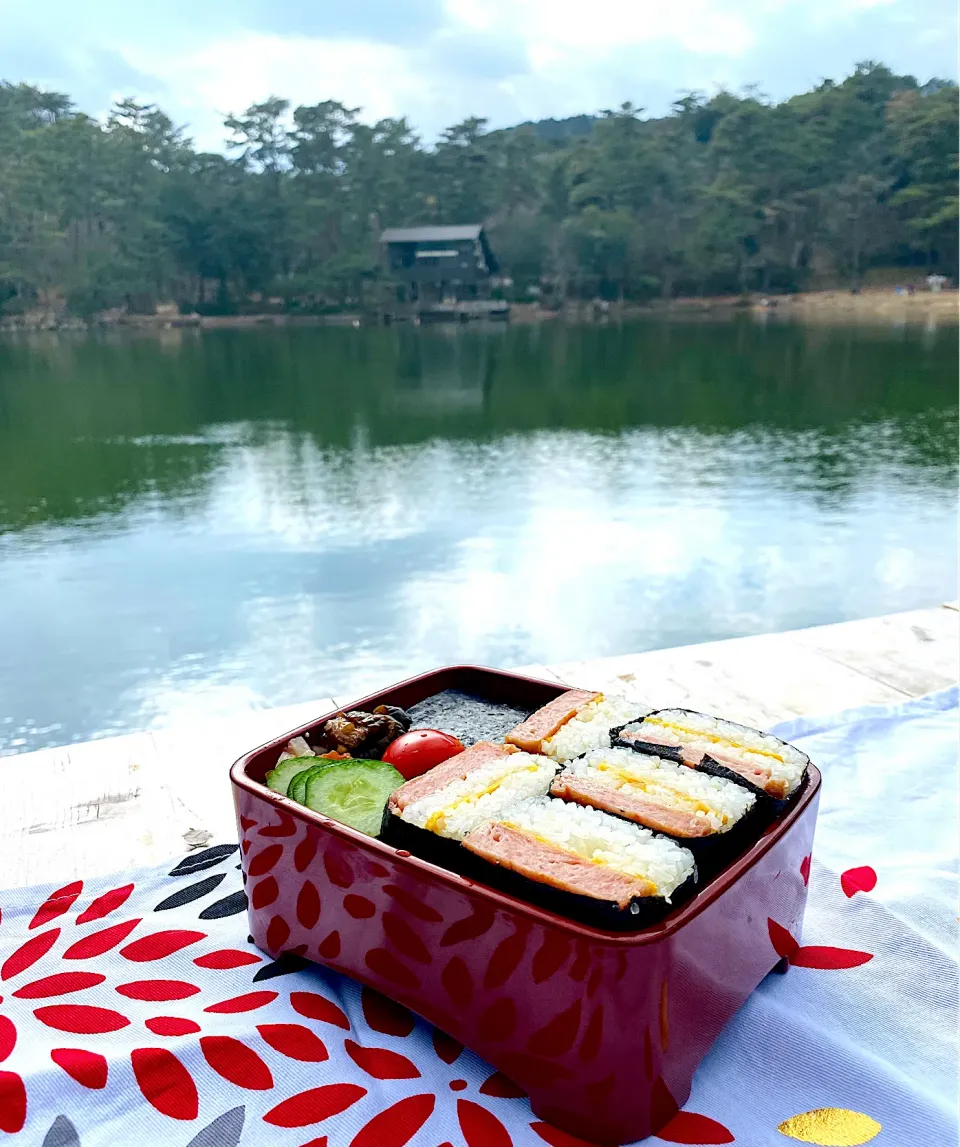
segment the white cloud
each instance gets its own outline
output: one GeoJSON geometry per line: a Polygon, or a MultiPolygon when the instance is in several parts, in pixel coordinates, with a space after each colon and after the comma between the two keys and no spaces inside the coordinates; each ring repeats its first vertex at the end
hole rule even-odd
{"type": "Polygon", "coordinates": [[[688,0],[684,3],[665,3],[658,0],[608,0],[600,12],[586,12],[581,4],[566,0],[526,0],[519,4],[512,0],[449,0],[448,12],[474,28],[519,37],[529,44],[578,53],[581,58],[626,46],[671,43],[693,52],[730,52],[737,54],[752,43],[753,37],[747,20],[741,15],[742,5],[732,5],[724,0],[688,0]]]}
{"type": "Polygon", "coordinates": [[[294,106],[334,98],[350,106],[362,106],[367,121],[403,113],[408,107],[422,105],[429,84],[412,69],[410,53],[400,47],[360,41],[333,41],[304,37],[245,32],[214,39],[188,54],[154,56],[146,45],[128,44],[124,53],[134,65],[162,76],[179,96],[180,106],[191,123],[198,146],[211,149],[221,146],[224,133],[221,117],[277,94],[289,99],[294,106]]]}
{"type": "Polygon", "coordinates": [[[629,99],[661,115],[681,91],[756,83],[774,99],[783,98],[828,76],[842,78],[860,58],[875,58],[925,79],[932,75],[956,75],[956,10],[954,0],[719,0],[613,0],[594,11],[573,0],[446,0],[415,5],[407,0],[356,0],[320,21],[311,5],[295,3],[275,12],[254,0],[214,0],[194,11],[185,0],[169,0],[168,8],[127,11],[118,0],[103,0],[81,19],[67,0],[52,0],[43,11],[20,8],[0,45],[0,75],[58,87],[77,96],[84,110],[102,114],[114,94],[132,94],[158,102],[207,149],[223,145],[222,115],[277,93],[297,103],[333,98],[364,109],[365,120],[404,114],[430,140],[445,126],[469,114],[486,115],[496,127],[525,119],[588,112],[629,99]]]}

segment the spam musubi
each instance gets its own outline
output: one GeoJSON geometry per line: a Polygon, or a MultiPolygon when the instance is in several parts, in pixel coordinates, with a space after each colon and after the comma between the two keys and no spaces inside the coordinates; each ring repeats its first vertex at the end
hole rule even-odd
{"type": "Polygon", "coordinates": [[[692,853],[674,841],[593,808],[539,796],[519,802],[498,819],[486,821],[464,836],[462,847],[486,864],[472,874],[512,894],[603,929],[620,930],[639,928],[661,917],[677,899],[681,890],[692,889],[697,867],[692,853]]]}
{"type": "Polygon", "coordinates": [[[573,759],[592,749],[609,748],[611,731],[641,716],[649,708],[619,696],[610,696],[586,690],[572,688],[537,710],[507,734],[504,741],[529,752],[541,753],[561,762],[573,759]]]}
{"type": "Polygon", "coordinates": [[[773,736],[730,721],[682,709],[665,709],[652,712],[641,719],[627,724],[613,734],[615,743],[620,746],[674,761],[704,773],[726,778],[765,795],[779,804],[793,796],[800,789],[810,759],[797,748],[773,736]]]}
{"type": "Polygon", "coordinates": [[[481,741],[397,789],[388,800],[382,837],[391,844],[408,848],[426,858],[458,867],[459,843],[470,831],[524,799],[546,794],[557,770],[557,764],[544,756],[526,753],[510,746],[481,741]]]}
{"type": "Polygon", "coordinates": [[[745,786],[691,769],[678,763],[620,748],[595,750],[566,765],[551,785],[551,796],[599,809],[675,839],[690,849],[700,858],[724,846],[723,852],[743,841],[757,815],[758,796],[745,786]]]}

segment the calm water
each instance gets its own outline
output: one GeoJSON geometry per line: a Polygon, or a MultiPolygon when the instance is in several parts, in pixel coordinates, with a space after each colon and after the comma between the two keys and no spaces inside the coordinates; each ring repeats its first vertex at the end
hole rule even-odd
{"type": "Polygon", "coordinates": [[[0,343],[0,754],[335,693],[356,695],[368,684],[461,658],[498,665],[605,655],[827,622],[932,604],[956,595],[957,332],[809,330],[746,324],[591,328],[426,329],[169,332],[159,338],[60,339],[0,343]]]}

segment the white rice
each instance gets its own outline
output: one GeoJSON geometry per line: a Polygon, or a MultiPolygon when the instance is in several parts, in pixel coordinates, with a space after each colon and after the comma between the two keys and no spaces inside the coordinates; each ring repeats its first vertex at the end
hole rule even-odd
{"type": "Polygon", "coordinates": [[[668,736],[679,745],[710,754],[711,750],[730,756],[746,765],[760,769],[773,780],[783,782],[785,786],[785,795],[789,796],[799,787],[809,760],[804,753],[780,739],[736,723],[684,710],[660,710],[647,716],[636,728],[640,735],[646,727],[653,735],[668,736]]]}
{"type": "Polygon", "coordinates": [[[461,842],[466,834],[490,820],[501,818],[504,811],[521,800],[546,794],[556,773],[556,764],[544,756],[518,752],[494,759],[462,778],[458,778],[437,791],[407,805],[400,815],[403,821],[461,842]]]}
{"type": "Polygon", "coordinates": [[[654,884],[658,895],[669,901],[672,895],[695,871],[694,857],[689,850],[664,837],[595,809],[544,797],[519,802],[500,820],[504,823],[574,853],[582,858],[654,884]]]}
{"type": "Polygon", "coordinates": [[[629,700],[620,696],[601,697],[583,707],[550,738],[542,743],[542,751],[557,761],[565,762],[580,756],[591,750],[610,747],[610,729],[636,719],[649,711],[649,707],[629,700]]]}
{"type": "Polygon", "coordinates": [[[744,787],[724,778],[714,777],[675,763],[623,749],[594,750],[566,766],[565,773],[601,782],[629,795],[646,796],[667,808],[694,813],[697,817],[704,818],[714,832],[725,832],[740,820],[756,803],[756,795],[744,787]]]}

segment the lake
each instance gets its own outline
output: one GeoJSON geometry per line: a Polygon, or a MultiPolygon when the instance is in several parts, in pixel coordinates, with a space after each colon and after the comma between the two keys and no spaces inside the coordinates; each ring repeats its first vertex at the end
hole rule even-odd
{"type": "Polygon", "coordinates": [[[726,323],[363,329],[169,330],[156,335],[40,336],[0,342],[0,754],[364,689],[438,664],[464,660],[501,666],[621,653],[830,622],[930,605],[957,595],[957,330],[809,328],[745,321],[726,323]]]}

